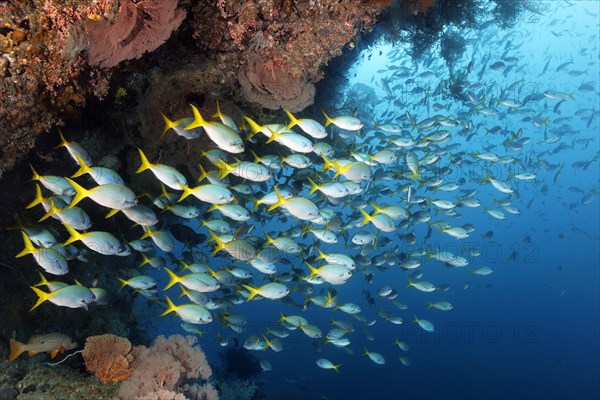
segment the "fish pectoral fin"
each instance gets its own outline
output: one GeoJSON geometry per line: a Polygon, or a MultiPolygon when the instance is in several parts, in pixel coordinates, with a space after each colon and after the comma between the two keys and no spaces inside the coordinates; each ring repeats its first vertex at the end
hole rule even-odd
{"type": "Polygon", "coordinates": [[[57,355],[59,352],[63,352],[64,351],[62,347],[61,348],[50,351],[50,355],[51,359],[54,359],[57,355]]]}

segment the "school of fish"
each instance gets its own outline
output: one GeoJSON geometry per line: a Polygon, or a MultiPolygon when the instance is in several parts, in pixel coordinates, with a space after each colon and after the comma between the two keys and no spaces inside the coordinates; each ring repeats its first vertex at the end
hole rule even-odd
{"type": "MultiPolygon", "coordinates": [[[[514,78],[525,65],[519,61],[519,47],[525,39],[513,33],[501,38],[487,38],[503,51],[501,56],[476,50],[462,73],[465,80],[471,75],[498,74],[501,86],[471,83],[462,100],[443,102],[448,91],[445,66],[434,56],[415,67],[398,49],[391,49],[387,57],[395,62],[374,74],[374,86],[383,91],[376,122],[368,115],[329,112],[308,119],[285,110],[277,122],[259,121],[249,115],[238,121],[218,110],[212,117],[191,104],[189,116],[174,121],[161,113],[166,125],[161,135],[176,134],[179,140],[194,140],[206,134],[214,146],[198,156],[201,174],[191,180],[171,165],[152,162],[140,147],[137,173],[159,182],[163,190],[146,196],[134,192],[116,171],[96,165],[82,145],[62,137],[59,146],[65,148],[72,159],[71,176],[45,175],[32,165],[32,201],[26,208],[38,211],[39,222],[58,221],[64,228],[52,230],[43,225],[20,226],[24,249],[16,257],[31,256],[40,269],[40,281],[31,287],[38,298],[31,311],[47,302],[59,307],[82,308],[110,304],[110,293],[95,284],[84,285],[69,270],[71,262],[85,262],[88,252],[134,260],[140,269],[115,272],[122,287],[163,305],[162,317],[176,315],[185,331],[202,335],[203,324],[223,324],[230,337],[240,337],[246,350],[282,352],[291,331],[300,330],[312,341],[350,351],[354,336],[364,334],[370,341],[369,327],[381,320],[395,325],[414,324],[427,333],[435,332],[435,312],[452,312],[454,305],[429,295],[447,293],[450,285],[425,278],[436,265],[455,270],[467,269],[472,280],[489,276],[495,271],[479,259],[479,249],[460,245],[460,241],[475,236],[488,240],[497,221],[518,217],[524,205],[518,187],[535,181],[542,191],[558,179],[564,167],[551,161],[554,154],[590,144],[593,134],[573,131],[568,124],[572,118],[583,118],[589,130],[598,129],[598,109],[579,108],[573,115],[561,115],[560,105],[576,101],[574,92],[597,93],[594,81],[584,82],[577,88],[547,88],[532,92],[521,90],[522,82],[514,78]],[[278,323],[258,335],[244,335],[249,318],[238,310],[245,302],[276,301],[291,312],[280,312],[278,323]],[[352,296],[338,293],[349,281],[362,280],[368,285],[379,271],[397,271],[397,281],[352,296]],[[137,224],[128,233],[97,231],[86,209],[102,208],[107,217],[137,224]],[[327,327],[310,320],[310,307],[329,309],[333,325],[327,327]],[[428,245],[433,236],[459,243],[460,253],[428,245]],[[409,306],[400,299],[405,290],[422,292],[422,304],[409,306]],[[488,214],[490,227],[473,226],[466,217],[476,212],[488,214]],[[358,305],[360,296],[379,308],[376,314],[358,305]],[[478,141],[481,150],[473,153],[461,149],[478,141]],[[180,298],[164,293],[178,287],[180,298]],[[406,86],[411,85],[410,100],[406,101],[406,86]]],[[[363,354],[375,364],[386,364],[384,355],[395,354],[403,365],[410,366],[409,343],[396,339],[393,343],[379,344],[380,353],[364,349],[363,354]]],[[[578,76],[585,74],[570,67],[575,61],[559,63],[549,58],[544,70],[578,76]]],[[[315,356],[317,367],[341,372],[340,363],[315,356]]],[[[582,193],[581,204],[590,204],[598,195],[597,188],[574,189],[582,193]]],[[[598,155],[571,167],[585,170],[598,163],[598,155]]],[[[226,334],[217,338],[223,347],[230,342],[226,334]]],[[[272,369],[269,360],[262,359],[262,370],[272,369]]]]}

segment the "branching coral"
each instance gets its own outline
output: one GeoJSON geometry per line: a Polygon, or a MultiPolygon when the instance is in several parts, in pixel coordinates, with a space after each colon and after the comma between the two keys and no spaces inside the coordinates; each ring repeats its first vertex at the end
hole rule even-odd
{"type": "Polygon", "coordinates": [[[83,356],[87,370],[96,374],[102,382],[117,382],[129,378],[133,372],[130,363],[135,359],[130,352],[132,347],[130,342],[125,338],[109,334],[104,335],[91,336],[86,339],[83,356]]]}

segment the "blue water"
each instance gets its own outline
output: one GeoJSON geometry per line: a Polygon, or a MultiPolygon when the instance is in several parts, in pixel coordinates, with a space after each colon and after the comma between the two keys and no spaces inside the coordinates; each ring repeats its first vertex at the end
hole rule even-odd
{"type": "MultiPolygon", "coordinates": [[[[235,310],[250,319],[245,332],[238,336],[217,321],[200,328],[206,333],[200,341],[211,362],[218,365],[221,348],[215,340],[217,334],[238,338],[241,344],[249,335],[264,334],[266,327],[275,327],[280,313],[303,315],[326,333],[332,318],[353,322],[356,330],[349,334],[351,353],[305,336],[300,330],[291,331],[283,352],[255,351],[256,357],[269,360],[274,369],[258,375],[269,398],[282,398],[284,393],[293,393],[299,398],[353,399],[444,398],[496,399],[547,398],[596,398],[600,397],[599,196],[592,193],[590,204],[582,204],[583,195],[599,191],[599,119],[599,3],[595,1],[547,2],[548,12],[533,21],[530,14],[507,31],[493,26],[484,31],[462,31],[469,38],[466,51],[455,67],[463,70],[472,59],[474,66],[465,84],[499,111],[496,115],[469,113],[478,133],[469,141],[459,134],[461,127],[448,128],[452,134],[446,145],[460,144],[453,152],[479,153],[492,144],[494,153],[513,156],[538,176],[534,182],[509,179],[520,195],[510,200],[521,213],[498,221],[479,208],[460,208],[458,220],[435,215],[431,221],[446,219],[457,225],[471,223],[477,228],[468,239],[456,240],[434,228],[431,238],[425,241],[426,224],[414,226],[418,241],[413,247],[398,239],[398,233],[382,234],[395,240],[389,248],[375,250],[371,257],[398,245],[407,253],[421,246],[460,254],[465,247],[477,247],[482,253],[463,268],[446,268],[440,263],[422,257],[423,280],[451,286],[447,292],[424,293],[406,287],[409,273],[392,266],[383,271],[368,267],[374,274],[373,283],[366,283],[364,274],[357,270],[347,284],[335,287],[342,303],[351,301],[360,305],[367,320],[377,320],[373,326],[365,326],[346,314],[311,305],[305,312],[277,301],[262,300],[236,306],[235,310]],[[566,99],[555,112],[556,100],[544,98],[523,106],[535,109],[533,117],[548,118],[548,124],[536,127],[524,116],[492,101],[502,96],[518,101],[551,90],[573,94],[574,99],[566,99]],[[396,300],[407,304],[408,310],[398,310],[389,300],[378,298],[376,290],[385,283],[400,292],[396,300]],[[518,152],[503,147],[503,141],[519,129],[532,140],[518,152]],[[488,68],[504,54],[519,58],[513,70],[505,74],[488,68]],[[318,368],[314,362],[320,357],[342,365],[339,373],[318,368]],[[426,310],[428,301],[450,301],[454,306],[453,311],[426,310]],[[378,310],[388,311],[405,319],[403,325],[393,325],[377,315],[378,310]],[[387,365],[376,365],[363,354],[365,347],[384,355],[387,365]],[[414,316],[434,322],[435,332],[427,333],[411,322],[414,316]],[[490,276],[476,276],[468,271],[488,265],[495,271],[490,276]],[[411,351],[403,352],[393,342],[395,337],[408,343],[411,351]],[[582,82],[593,81],[593,92],[577,90],[582,82]],[[508,130],[499,135],[484,133],[496,125],[508,130]],[[368,290],[377,304],[368,305],[361,291],[368,290]],[[562,138],[556,143],[538,143],[557,134],[562,138]],[[536,157],[552,165],[562,166],[547,171],[536,157]],[[588,169],[572,165],[578,161],[592,161],[588,169]],[[400,355],[409,357],[412,365],[405,367],[399,360],[400,355]],[[572,63],[562,71],[555,71],[559,65],[572,59],[572,63]],[[579,70],[588,72],[576,78],[568,73],[579,70]],[[552,154],[561,143],[571,147],[552,154]],[[480,238],[487,230],[494,233],[491,239],[480,238]],[[489,58],[481,79],[476,76],[489,58]],[[574,114],[580,109],[593,109],[579,116],[574,114]],[[574,192],[569,187],[581,188],[584,193],[574,192]],[[564,122],[554,123],[560,117],[569,117],[564,122]],[[514,82],[514,88],[501,93],[514,82]],[[590,139],[588,146],[579,139],[590,139]]],[[[396,118],[408,111],[418,122],[439,113],[456,118],[474,106],[467,101],[431,96],[427,105],[418,105],[424,94],[411,94],[415,87],[433,88],[448,77],[448,69],[434,47],[421,63],[410,60],[402,46],[383,43],[368,50],[372,57],[361,57],[347,74],[349,82],[331,97],[340,97],[357,82],[374,89],[375,115],[358,108],[356,114],[367,126],[392,121],[393,117],[381,117],[389,109],[396,118]],[[414,77],[428,70],[436,75],[407,85],[393,76],[394,68],[403,65],[410,68],[414,77]],[[395,105],[380,86],[381,78],[389,82],[402,106],[395,105]],[[435,112],[431,107],[436,102],[449,107],[435,112]]],[[[521,166],[493,165],[477,159],[473,166],[454,166],[453,173],[444,182],[467,180],[461,188],[477,189],[477,197],[485,207],[497,209],[495,202],[508,197],[480,180],[488,170],[506,180],[509,172],[522,172],[521,166]]],[[[153,322],[155,333],[182,333],[177,318],[164,318],[153,322]]],[[[273,221],[256,231],[284,231],[298,223],[290,217],[287,223],[273,221]]],[[[359,252],[344,242],[322,247],[323,251],[355,255],[359,252]]],[[[415,194],[456,200],[456,193],[432,193],[422,188],[415,194]]],[[[294,292],[290,295],[297,302],[303,302],[303,295],[294,292]]],[[[231,262],[216,257],[211,263],[226,265],[231,262]]],[[[287,257],[300,269],[300,257],[287,257]]],[[[175,299],[179,292],[173,288],[166,294],[175,299]]],[[[392,204],[394,199],[384,196],[377,199],[392,204]]],[[[367,128],[365,140],[375,140],[367,128]]],[[[310,246],[312,238],[298,240],[310,246]]],[[[446,155],[439,167],[449,163],[446,155]]],[[[202,248],[210,253],[210,244],[202,248]]],[[[315,286],[315,295],[323,288],[315,286]]]]}

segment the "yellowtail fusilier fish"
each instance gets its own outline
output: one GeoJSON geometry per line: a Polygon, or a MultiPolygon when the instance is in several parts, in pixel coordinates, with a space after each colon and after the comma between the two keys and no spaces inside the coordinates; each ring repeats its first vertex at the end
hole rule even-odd
{"type": "Polygon", "coordinates": [[[311,221],[319,217],[319,208],[309,199],[299,196],[293,196],[288,199],[283,198],[277,187],[274,187],[277,197],[277,202],[269,207],[267,211],[271,211],[281,206],[298,219],[311,221]]]}
{"type": "Polygon", "coordinates": [[[450,303],[446,301],[442,301],[434,303],[427,301],[428,305],[427,310],[434,308],[443,311],[449,311],[453,309],[453,305],[450,303]]]}
{"type": "Polygon", "coordinates": [[[178,283],[182,285],[186,288],[192,290],[203,293],[213,292],[220,288],[220,283],[213,277],[210,274],[201,272],[188,274],[181,276],[177,275],[169,269],[165,267],[164,270],[168,273],[170,280],[163,290],[166,290],[178,283]]]}
{"type": "Polygon", "coordinates": [[[214,204],[206,211],[209,212],[216,210],[220,211],[223,215],[233,220],[241,222],[248,221],[251,217],[250,213],[245,208],[238,204],[214,204]]]}
{"type": "Polygon", "coordinates": [[[265,298],[272,300],[277,300],[282,298],[288,295],[290,291],[288,287],[280,283],[276,282],[272,282],[264,285],[258,288],[248,285],[241,285],[250,292],[246,301],[250,301],[258,295],[265,298]]]}
{"type": "Polygon", "coordinates": [[[92,225],[90,218],[80,207],[73,207],[69,208],[60,198],[56,198],[56,201],[62,203],[61,208],[56,207],[55,200],[50,200],[50,206],[47,212],[39,220],[40,223],[50,217],[58,218],[63,224],[68,225],[79,230],[88,230],[92,225]]]}
{"type": "Polygon", "coordinates": [[[216,102],[216,107],[217,109],[216,113],[211,116],[214,118],[218,117],[221,121],[221,122],[229,127],[236,132],[239,131],[239,128],[231,116],[228,115],[221,112],[220,106],[218,100],[216,102]]]}
{"type": "Polygon", "coordinates": [[[34,247],[28,236],[23,231],[22,234],[23,240],[25,245],[25,249],[15,256],[18,258],[29,254],[33,255],[35,260],[45,271],[54,275],[64,275],[68,273],[68,263],[66,259],[63,255],[53,248],[43,248],[45,247],[38,248],[34,247]]]}
{"type": "Polygon", "coordinates": [[[215,205],[221,205],[229,203],[234,200],[234,194],[226,187],[219,184],[206,184],[191,188],[186,186],[182,186],[179,188],[184,190],[181,196],[178,200],[179,203],[190,195],[192,195],[201,201],[215,205]]]}
{"type": "Polygon", "coordinates": [[[161,115],[165,124],[165,126],[161,135],[161,139],[171,128],[177,135],[186,139],[191,140],[199,137],[202,133],[202,129],[200,127],[188,130],[185,130],[184,127],[189,125],[194,121],[194,117],[186,117],[179,119],[175,121],[170,120],[166,115],[161,112],[161,115]]]}
{"type": "Polygon", "coordinates": [[[270,170],[264,166],[264,165],[252,162],[244,161],[237,162],[231,165],[222,160],[219,160],[213,164],[219,169],[219,179],[223,179],[230,174],[232,174],[241,178],[254,182],[262,182],[270,180],[273,176],[270,170]]]}
{"type": "Polygon", "coordinates": [[[266,241],[265,246],[273,245],[275,247],[279,250],[283,251],[290,254],[297,254],[303,251],[302,247],[291,238],[285,236],[281,236],[276,238],[275,239],[269,236],[267,232],[262,232],[267,240],[266,241]]]}
{"type": "Polygon", "coordinates": [[[135,173],[140,173],[148,169],[154,174],[157,179],[170,188],[177,190],[181,190],[183,186],[187,186],[187,180],[181,173],[174,168],[163,164],[151,164],[142,150],[138,148],[139,156],[140,154],[141,164],[135,173]]]}
{"type": "Polygon", "coordinates": [[[350,131],[355,131],[359,130],[363,127],[363,123],[357,118],[352,116],[339,116],[334,118],[330,118],[324,111],[323,113],[326,119],[324,126],[326,127],[333,123],[335,125],[339,128],[350,131]]]}
{"type": "Polygon", "coordinates": [[[133,191],[126,186],[119,184],[109,184],[97,186],[89,190],[84,188],[71,179],[66,178],[71,185],[75,189],[76,193],[68,207],[73,207],[85,198],[89,198],[97,204],[113,209],[123,209],[132,207],[138,203],[137,197],[133,191]]]}
{"type": "Polygon", "coordinates": [[[190,105],[193,111],[194,116],[194,120],[183,129],[188,130],[193,129],[198,127],[202,127],[213,142],[222,150],[236,154],[244,152],[244,145],[241,138],[231,127],[219,122],[211,122],[205,121],[199,111],[194,105],[190,105]]]}
{"type": "Polygon", "coordinates": [[[158,217],[154,211],[148,207],[143,204],[136,204],[135,206],[125,209],[120,210],[118,209],[111,210],[106,216],[107,219],[111,217],[120,211],[130,220],[135,223],[142,226],[153,226],[159,222],[158,217]]]}
{"type": "Polygon", "coordinates": [[[309,195],[313,194],[317,190],[329,197],[338,198],[342,198],[348,196],[350,193],[347,187],[343,183],[337,182],[327,182],[322,184],[318,184],[310,178],[307,178],[311,185],[311,188],[309,192],[309,195]]]}
{"type": "Polygon", "coordinates": [[[81,161],[85,162],[88,166],[92,166],[93,164],[92,158],[82,145],[80,143],[72,141],[67,141],[63,135],[63,134],[59,127],[58,130],[61,141],[55,148],[65,147],[72,158],[81,166],[81,161]]]}
{"type": "Polygon", "coordinates": [[[367,355],[373,362],[380,365],[384,365],[385,363],[385,359],[380,353],[374,352],[369,352],[367,348],[365,348],[363,355],[367,355]]]}
{"type": "Polygon", "coordinates": [[[185,304],[177,306],[172,302],[168,296],[164,296],[167,303],[167,309],[160,316],[164,316],[172,312],[175,312],[179,316],[181,320],[193,324],[204,324],[212,322],[212,316],[210,312],[204,307],[200,305],[194,304],[185,304]]]}
{"type": "Polygon", "coordinates": [[[47,189],[53,192],[54,194],[58,195],[75,196],[75,190],[69,180],[65,178],[60,176],[48,175],[39,175],[31,164],[29,164],[31,170],[33,175],[30,181],[38,181],[47,189]]]}
{"type": "Polygon", "coordinates": [[[434,285],[429,282],[422,281],[418,282],[413,282],[409,277],[408,279],[409,284],[405,287],[414,287],[420,291],[425,292],[432,292],[436,290],[436,289],[435,285],[434,285]]]}
{"type": "Polygon", "coordinates": [[[434,324],[427,320],[422,319],[418,319],[415,314],[413,322],[417,323],[418,324],[420,328],[429,333],[435,332],[435,328],[434,324]]]}
{"type": "Polygon", "coordinates": [[[345,266],[352,271],[356,268],[356,264],[352,258],[346,254],[336,253],[325,254],[318,248],[316,248],[318,255],[315,260],[323,259],[329,263],[334,264],[341,264],[345,266]]]}
{"type": "Polygon", "coordinates": [[[372,175],[371,169],[369,165],[361,161],[352,162],[348,160],[342,160],[330,161],[325,155],[321,155],[325,162],[323,167],[325,171],[333,167],[336,172],[333,178],[334,179],[341,175],[353,182],[359,183],[370,179],[372,175]]]}
{"type": "Polygon", "coordinates": [[[82,159],[77,154],[76,156],[80,167],[70,178],[75,178],[87,174],[99,185],[112,184],[124,184],[124,180],[114,171],[108,168],[102,167],[93,167],[88,164],[82,159]]]}
{"type": "Polygon", "coordinates": [[[34,306],[29,310],[32,311],[46,301],[48,301],[58,306],[70,308],[83,308],[87,310],[89,305],[95,300],[95,296],[90,289],[80,285],[69,285],[48,293],[44,292],[37,288],[32,286],[31,289],[35,292],[38,297],[38,299],[34,306]]]}
{"type": "Polygon", "coordinates": [[[82,233],[80,233],[68,225],[64,225],[71,236],[62,244],[65,246],[76,241],[80,241],[88,248],[98,253],[106,255],[114,255],[123,251],[123,244],[109,232],[97,231],[82,233]]]}
{"type": "Polygon", "coordinates": [[[339,264],[326,264],[317,268],[314,267],[307,262],[305,262],[309,269],[312,275],[316,275],[320,277],[327,282],[333,285],[339,285],[344,284],[352,276],[352,272],[345,265],[339,264]]]}
{"type": "Polygon", "coordinates": [[[134,289],[141,290],[145,290],[150,289],[156,286],[156,281],[152,277],[145,275],[139,275],[132,278],[126,280],[121,278],[117,278],[121,284],[121,288],[128,286],[134,289]]]}
{"type": "Polygon", "coordinates": [[[300,153],[312,153],[314,150],[314,145],[310,140],[303,136],[299,134],[292,132],[288,132],[278,133],[274,131],[269,128],[271,134],[269,138],[266,142],[267,144],[276,141],[291,150],[300,153]]]}
{"type": "Polygon", "coordinates": [[[225,242],[222,240],[211,231],[209,231],[212,240],[213,240],[218,244],[212,254],[215,254],[222,250],[226,251],[233,257],[238,260],[247,261],[251,260],[256,257],[257,253],[256,249],[247,241],[242,239],[225,242]]]}
{"type": "Polygon", "coordinates": [[[316,139],[321,139],[327,137],[327,132],[325,128],[318,122],[312,119],[297,119],[289,110],[284,110],[291,122],[287,125],[288,130],[297,125],[301,128],[303,132],[316,139]]]}
{"type": "Polygon", "coordinates": [[[157,246],[162,250],[166,252],[171,252],[175,249],[175,245],[170,235],[166,232],[162,230],[152,230],[150,226],[144,226],[145,232],[139,239],[147,239],[149,236],[156,246],[157,246]]]}
{"type": "Polygon", "coordinates": [[[387,215],[382,213],[371,216],[362,209],[358,209],[363,216],[363,219],[360,226],[362,226],[370,222],[378,229],[384,232],[391,232],[396,231],[397,227],[393,219],[387,215]]]}

